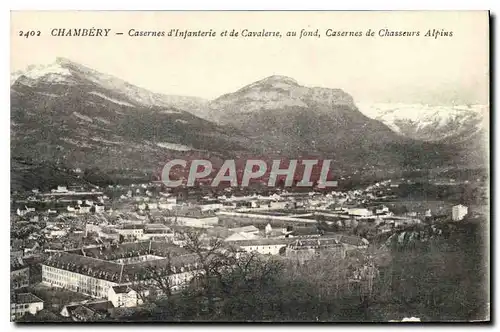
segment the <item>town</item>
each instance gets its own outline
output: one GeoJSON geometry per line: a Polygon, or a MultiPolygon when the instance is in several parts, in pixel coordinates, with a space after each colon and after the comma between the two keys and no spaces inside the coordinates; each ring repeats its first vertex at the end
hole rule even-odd
{"type": "MultiPolygon", "coordinates": [[[[243,255],[256,255],[301,264],[326,257],[340,261],[353,253],[366,256],[373,242],[380,243],[380,238],[422,224],[436,224],[446,220],[459,223],[467,216],[481,214],[481,210],[461,204],[427,199],[419,200],[400,200],[405,188],[415,184],[411,179],[400,178],[376,182],[363,188],[350,190],[274,188],[247,190],[229,187],[214,193],[213,188],[198,187],[175,189],[166,187],[162,182],[156,182],[106,186],[61,184],[45,193],[35,188],[26,193],[17,192],[12,194],[11,244],[11,319],[17,321],[32,317],[39,317],[43,320],[93,321],[107,318],[124,309],[134,310],[144,306],[150,296],[165,297],[182,290],[204,273],[201,252],[211,252],[215,247],[236,257],[243,255]]],[[[350,280],[359,280],[359,271],[354,271],[350,280]]],[[[484,186],[484,178],[476,181],[479,187],[484,186]]],[[[450,180],[445,186],[456,186],[455,180],[450,180]]],[[[435,180],[436,185],[444,184],[435,180]]]]}

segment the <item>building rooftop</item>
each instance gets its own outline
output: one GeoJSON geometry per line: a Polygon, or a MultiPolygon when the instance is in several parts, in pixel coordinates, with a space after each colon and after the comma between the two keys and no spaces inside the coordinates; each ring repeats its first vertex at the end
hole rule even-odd
{"type": "Polygon", "coordinates": [[[241,233],[234,233],[225,239],[223,241],[230,242],[245,240],[252,240],[259,239],[262,237],[253,233],[239,232],[241,233]]]}
{"type": "Polygon", "coordinates": [[[177,246],[163,242],[151,241],[143,242],[83,249],[74,250],[63,252],[57,252],[50,256],[43,264],[45,265],[86,275],[99,279],[111,281],[118,283],[124,283],[148,279],[152,277],[154,271],[168,274],[179,273],[175,271],[197,269],[198,267],[196,255],[191,254],[186,250],[177,246]],[[153,255],[163,257],[155,260],[147,260],[126,264],[117,263],[115,260],[123,258],[130,258],[146,255],[153,255]]]}
{"type": "Polygon", "coordinates": [[[312,247],[319,248],[323,248],[341,246],[343,245],[335,238],[321,238],[317,237],[319,238],[297,239],[291,243],[290,243],[289,247],[292,249],[307,249],[312,247]]]}
{"type": "Polygon", "coordinates": [[[110,309],[114,307],[111,301],[101,301],[103,300],[95,302],[79,303],[70,305],[66,305],[66,309],[70,315],[78,308],[80,307],[84,307],[94,312],[106,312],[110,309]]]}
{"type": "Polygon", "coordinates": [[[210,211],[202,211],[198,208],[193,208],[191,207],[187,208],[183,207],[181,208],[176,210],[176,211],[175,215],[179,217],[190,218],[197,218],[197,219],[214,217],[217,215],[216,214],[210,211]]]}
{"type": "Polygon", "coordinates": [[[365,246],[369,244],[369,242],[365,239],[361,237],[356,236],[342,235],[336,235],[335,238],[341,243],[357,246],[365,246]]]}
{"type": "Polygon", "coordinates": [[[13,295],[12,302],[18,304],[35,303],[44,302],[43,300],[31,293],[21,293],[13,295]]]}
{"type": "Polygon", "coordinates": [[[258,232],[259,230],[258,228],[252,225],[248,226],[243,226],[245,227],[232,228],[228,230],[231,232],[237,233],[254,232],[258,232]]]}
{"type": "Polygon", "coordinates": [[[145,228],[148,229],[168,229],[168,228],[165,224],[159,223],[154,223],[150,224],[145,224],[145,228]]]}
{"type": "Polygon", "coordinates": [[[289,238],[264,238],[264,239],[242,240],[231,242],[233,244],[241,246],[254,246],[273,245],[279,245],[281,244],[286,245],[293,241],[289,238]]]}
{"type": "Polygon", "coordinates": [[[118,244],[105,245],[89,248],[81,248],[67,251],[67,252],[79,255],[108,261],[115,260],[122,258],[127,258],[140,256],[150,254],[164,257],[168,253],[178,255],[188,254],[188,252],[184,249],[178,246],[158,241],[140,241],[142,242],[137,242],[118,244]]]}
{"type": "Polygon", "coordinates": [[[155,228],[151,229],[146,229],[144,232],[144,234],[172,234],[174,233],[170,230],[165,228],[155,228]]]}
{"type": "Polygon", "coordinates": [[[14,271],[22,269],[28,267],[28,266],[25,262],[21,257],[14,257],[16,258],[11,258],[10,269],[12,271],[14,271]]]}
{"type": "Polygon", "coordinates": [[[145,226],[141,224],[125,224],[120,228],[125,229],[144,229],[145,226]]]}
{"type": "Polygon", "coordinates": [[[122,285],[120,286],[114,286],[112,287],[114,292],[117,294],[126,294],[133,290],[133,289],[126,285],[122,285]]]}
{"type": "Polygon", "coordinates": [[[83,305],[79,305],[73,310],[72,311],[72,316],[74,316],[87,321],[95,320],[99,318],[100,314],[95,312],[89,308],[88,308],[83,305]]]}

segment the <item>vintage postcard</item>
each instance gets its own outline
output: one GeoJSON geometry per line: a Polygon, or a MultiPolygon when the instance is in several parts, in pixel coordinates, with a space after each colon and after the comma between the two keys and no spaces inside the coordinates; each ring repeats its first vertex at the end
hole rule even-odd
{"type": "Polygon", "coordinates": [[[12,11],[11,20],[10,138],[11,156],[10,267],[11,322],[191,322],[484,322],[490,320],[489,12],[485,11],[190,11],[12,11]]]}

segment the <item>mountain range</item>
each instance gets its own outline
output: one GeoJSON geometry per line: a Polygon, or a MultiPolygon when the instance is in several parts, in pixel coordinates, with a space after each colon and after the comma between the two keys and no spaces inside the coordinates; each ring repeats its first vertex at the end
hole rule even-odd
{"type": "Polygon", "coordinates": [[[361,112],[370,118],[378,120],[385,124],[395,132],[414,139],[428,141],[444,141],[448,143],[459,143],[460,141],[467,140],[478,134],[485,131],[488,126],[488,107],[484,105],[458,105],[449,106],[414,104],[392,103],[358,103],[357,105],[361,112]]]}
{"type": "Polygon", "coordinates": [[[56,63],[44,68],[35,68],[17,77],[11,86],[11,149],[14,157],[39,161],[58,161],[75,167],[86,168],[90,166],[101,168],[143,168],[149,162],[147,169],[152,169],[153,163],[163,158],[168,158],[184,151],[206,150],[216,152],[239,151],[249,140],[214,123],[200,118],[181,109],[199,101],[195,98],[164,96],[134,86],[114,77],[102,74],[83,66],[64,59],[57,59],[56,63]]]}
{"type": "Polygon", "coordinates": [[[36,164],[53,163],[72,168],[114,170],[140,170],[147,173],[158,169],[167,159],[195,154],[214,156],[220,158],[263,155],[269,158],[280,156],[292,157],[315,156],[334,160],[335,167],[353,167],[370,165],[398,167],[413,166],[429,167],[477,162],[477,151],[469,151],[471,141],[480,141],[477,146],[486,147],[482,140],[486,131],[487,110],[472,107],[434,108],[411,105],[357,105],[351,96],[342,90],[303,86],[293,79],[285,76],[271,76],[209,101],[195,97],[173,96],[150,92],[113,76],[102,73],[64,58],[58,58],[54,63],[41,66],[31,66],[25,71],[11,73],[11,154],[13,159],[36,164]]]}

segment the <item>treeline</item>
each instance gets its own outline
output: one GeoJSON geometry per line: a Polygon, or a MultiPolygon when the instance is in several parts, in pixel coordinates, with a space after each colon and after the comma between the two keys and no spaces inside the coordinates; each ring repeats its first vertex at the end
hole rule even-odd
{"type": "Polygon", "coordinates": [[[421,182],[423,183],[407,184],[400,184],[398,189],[392,191],[394,191],[398,197],[403,198],[432,200],[446,200],[454,203],[469,204],[485,204],[486,200],[483,189],[477,183],[450,185],[434,185],[436,184],[421,182]]]}
{"type": "Polygon", "coordinates": [[[433,321],[444,320],[458,320],[462,321],[477,320],[485,320],[489,315],[489,273],[490,269],[489,262],[488,236],[484,223],[468,222],[449,224],[439,235],[435,235],[422,241],[416,240],[404,242],[404,247],[395,243],[390,249],[390,261],[385,266],[380,268],[380,278],[376,280],[373,309],[383,306],[390,312],[396,312],[401,311],[415,315],[421,315],[424,319],[433,321]]]}
{"type": "Polygon", "coordinates": [[[294,321],[354,321],[365,320],[364,299],[358,285],[348,286],[348,275],[355,267],[345,262],[344,269],[336,268],[333,261],[329,262],[330,273],[322,272],[318,274],[314,272],[318,262],[300,266],[295,266],[282,261],[254,256],[248,256],[241,261],[241,266],[247,266],[243,269],[234,269],[223,276],[222,280],[215,277],[201,288],[199,280],[180,293],[155,301],[153,306],[147,306],[147,310],[134,310],[130,316],[120,318],[132,321],[225,321],[232,322],[255,321],[259,322],[294,321]]]}
{"type": "Polygon", "coordinates": [[[141,308],[129,310],[126,315],[115,315],[115,320],[144,321],[327,321],[339,322],[384,321],[412,316],[418,317],[425,321],[456,320],[481,320],[488,317],[489,287],[488,277],[489,262],[484,245],[484,229],[478,224],[463,225],[447,237],[435,237],[402,250],[393,248],[371,248],[366,252],[351,251],[345,259],[320,259],[301,264],[273,257],[267,257],[251,254],[228,256],[218,250],[200,254],[200,261],[211,262],[203,264],[205,273],[197,277],[183,292],[152,300],[141,308]],[[224,268],[229,260],[232,268],[224,268]]]}
{"type": "Polygon", "coordinates": [[[105,170],[93,167],[95,168],[88,168],[84,169],[81,177],[90,183],[103,187],[110,185],[128,185],[138,183],[149,183],[152,179],[152,175],[148,172],[143,171],[126,169],[118,170],[105,170]]]}

